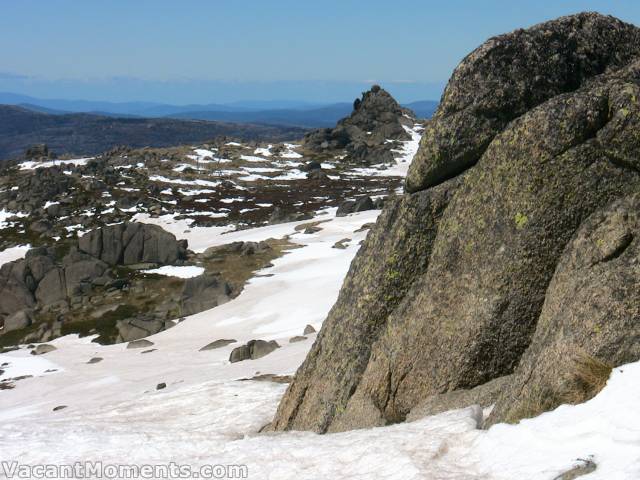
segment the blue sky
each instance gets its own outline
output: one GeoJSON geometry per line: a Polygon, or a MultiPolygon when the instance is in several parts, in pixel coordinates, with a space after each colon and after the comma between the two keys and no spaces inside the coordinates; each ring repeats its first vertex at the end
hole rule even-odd
{"type": "Polygon", "coordinates": [[[246,99],[264,100],[293,99],[314,102],[348,101],[373,81],[383,84],[402,101],[437,99],[453,68],[463,56],[491,36],[566,14],[589,10],[611,14],[631,23],[640,24],[640,1],[577,1],[451,0],[447,1],[407,0],[294,0],[111,0],[107,1],[65,0],[0,0],[0,89],[37,96],[119,101],[141,100],[174,103],[227,102],[246,99]]]}

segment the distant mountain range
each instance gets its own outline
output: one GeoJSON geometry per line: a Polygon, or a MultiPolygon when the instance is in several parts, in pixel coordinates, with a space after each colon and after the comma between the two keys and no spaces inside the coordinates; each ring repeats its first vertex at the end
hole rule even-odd
{"type": "MultiPolygon", "coordinates": [[[[194,104],[181,106],[148,102],[126,102],[120,103],[80,100],[44,99],[18,94],[0,92],[0,104],[15,105],[37,112],[58,115],[73,113],[88,113],[106,116],[152,118],[173,118],[245,123],[256,123],[314,128],[333,126],[340,119],[348,115],[352,109],[352,103],[338,103],[326,105],[295,101],[244,101],[225,104],[194,104]]],[[[439,102],[431,101],[419,101],[402,105],[413,110],[419,118],[430,118],[439,102]]]]}
{"type": "Polygon", "coordinates": [[[95,155],[119,145],[125,145],[136,148],[147,146],[158,147],[205,142],[221,136],[246,140],[261,140],[278,141],[300,139],[307,130],[302,128],[282,125],[249,124],[229,123],[187,119],[120,117],[81,113],[64,114],[41,106],[34,106],[30,109],[11,105],[0,105],[0,160],[19,157],[24,153],[25,149],[35,144],[46,143],[52,151],[61,154],[95,155]]]}

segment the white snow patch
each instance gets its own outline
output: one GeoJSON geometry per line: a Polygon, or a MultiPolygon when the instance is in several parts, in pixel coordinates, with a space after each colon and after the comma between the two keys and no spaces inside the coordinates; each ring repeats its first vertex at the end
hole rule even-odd
{"type": "Polygon", "coordinates": [[[13,217],[20,218],[24,218],[28,216],[28,214],[20,212],[15,212],[7,211],[8,210],[4,209],[0,210],[0,229],[7,228],[14,225],[14,222],[8,220],[13,217]]]}
{"type": "Polygon", "coordinates": [[[59,160],[59,159],[48,161],[41,162],[39,161],[29,161],[23,162],[18,165],[21,170],[31,170],[39,168],[46,168],[59,165],[65,165],[69,164],[76,165],[84,165],[90,160],[94,159],[96,157],[87,157],[83,158],[64,160],[59,160]]]}
{"type": "Polygon", "coordinates": [[[155,274],[167,276],[171,276],[181,278],[190,278],[198,276],[202,274],[206,270],[202,267],[194,266],[163,266],[155,269],[145,270],[141,272],[148,274],[155,274]]]}
{"type": "Polygon", "coordinates": [[[246,155],[241,155],[240,159],[250,162],[267,162],[268,160],[264,158],[256,156],[246,155]]]}
{"type": "Polygon", "coordinates": [[[177,184],[182,185],[192,185],[210,187],[214,187],[218,186],[222,182],[216,181],[211,181],[198,179],[192,180],[187,180],[171,178],[166,177],[159,175],[154,175],[149,177],[149,181],[155,181],[165,183],[177,184]]]}
{"type": "Polygon", "coordinates": [[[32,247],[28,244],[8,248],[4,250],[0,251],[0,266],[6,263],[14,261],[23,258],[28,250],[32,247]]]}
{"type": "Polygon", "coordinates": [[[272,152],[269,150],[274,146],[270,144],[268,147],[260,147],[255,149],[254,154],[257,155],[261,155],[267,157],[272,156],[272,152]]]}

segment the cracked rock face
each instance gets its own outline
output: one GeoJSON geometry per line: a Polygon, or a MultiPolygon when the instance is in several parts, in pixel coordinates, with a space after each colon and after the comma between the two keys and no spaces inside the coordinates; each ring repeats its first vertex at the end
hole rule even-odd
{"type": "MultiPolygon", "coordinates": [[[[271,427],[276,430],[303,429],[325,432],[382,425],[404,420],[412,409],[431,396],[472,388],[527,367],[520,362],[539,347],[538,320],[549,302],[549,286],[559,265],[565,265],[568,244],[591,215],[640,190],[638,123],[640,116],[640,62],[632,59],[640,49],[638,30],[615,19],[594,14],[583,14],[564,18],[492,39],[466,58],[453,75],[435,121],[447,127],[425,135],[407,182],[410,194],[389,204],[352,264],[340,294],[313,347],[283,399],[271,427]],[[443,144],[449,149],[442,165],[466,159],[442,175],[432,160],[443,144]]],[[[640,354],[610,335],[602,349],[587,340],[578,346],[594,356],[605,355],[602,361],[632,360],[640,354]]],[[[632,235],[606,235],[602,245],[603,257],[616,255],[632,235]]],[[[631,263],[620,266],[619,280],[634,282],[631,263]]],[[[556,316],[548,330],[556,332],[560,316],[556,316]]],[[[587,306],[574,320],[580,323],[589,310],[587,306]]],[[[613,300],[601,308],[617,308],[613,300]]],[[[510,418],[506,408],[498,419],[510,418]]]]}

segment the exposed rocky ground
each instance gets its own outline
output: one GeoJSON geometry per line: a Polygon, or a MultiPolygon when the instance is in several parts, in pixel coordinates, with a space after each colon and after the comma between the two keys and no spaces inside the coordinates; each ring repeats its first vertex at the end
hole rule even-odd
{"type": "MultiPolygon", "coordinates": [[[[215,307],[238,295],[248,278],[293,247],[286,239],[236,243],[208,249],[180,238],[180,234],[213,228],[223,232],[308,219],[321,210],[340,205],[338,215],[380,208],[385,198],[399,190],[408,163],[399,165],[395,162],[406,142],[417,145],[421,125],[409,120],[405,112],[385,92],[385,103],[367,114],[363,107],[353,115],[362,123],[375,123],[385,107],[391,109],[385,120],[399,128],[380,131],[369,143],[387,154],[374,164],[347,156],[355,141],[315,154],[294,143],[235,142],[223,137],[209,144],[156,149],[117,148],[93,158],[57,158],[45,144],[28,148],[24,160],[5,166],[0,172],[0,252],[31,246],[26,258],[4,264],[0,272],[0,293],[5,299],[0,307],[0,346],[45,341],[70,333],[95,336],[96,342],[109,343],[136,340],[172,327],[182,317],[215,307]]],[[[302,231],[310,234],[320,230],[317,224],[302,225],[302,231]]]]}
{"type": "Polygon", "coordinates": [[[640,29],[610,17],[587,13],[563,18],[490,39],[464,59],[452,75],[434,118],[427,123],[418,153],[410,167],[404,196],[389,202],[354,261],[338,298],[309,354],[290,385],[270,428],[277,430],[297,429],[330,432],[402,422],[415,411],[422,415],[478,403],[486,406],[498,402],[486,425],[533,416],[564,403],[578,403],[592,397],[602,388],[613,366],[640,359],[637,262],[637,196],[640,189],[638,128],[640,121],[640,29]]]}

